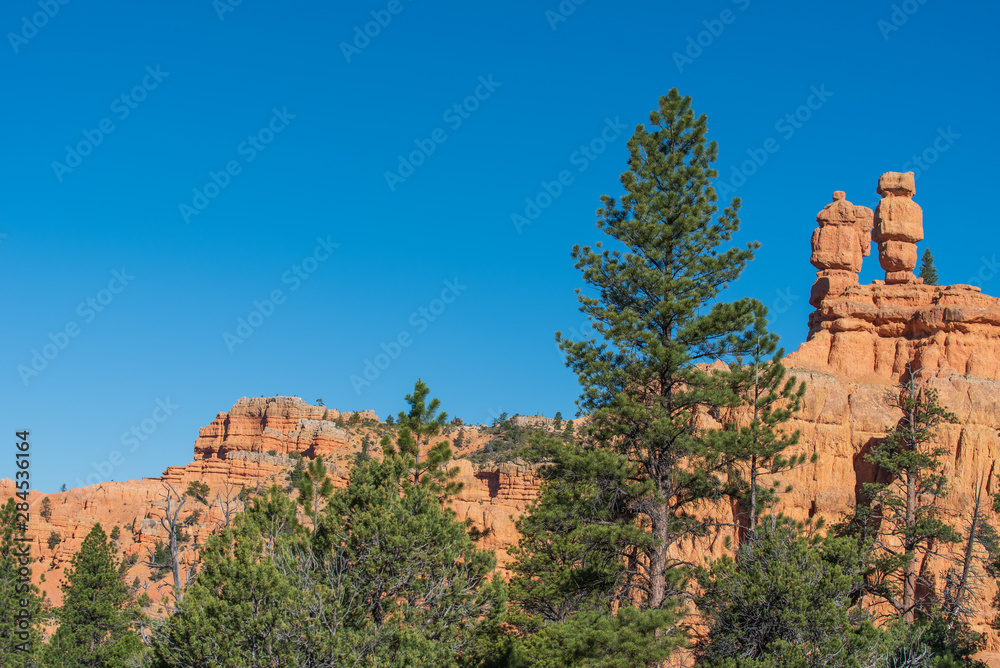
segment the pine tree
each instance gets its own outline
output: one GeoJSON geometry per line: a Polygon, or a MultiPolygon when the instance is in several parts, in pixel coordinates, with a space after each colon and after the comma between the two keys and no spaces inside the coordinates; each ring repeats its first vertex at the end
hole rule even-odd
{"type": "Polygon", "coordinates": [[[697,648],[700,667],[755,668],[885,665],[868,659],[881,656],[885,640],[867,619],[853,613],[851,595],[860,574],[844,567],[851,562],[850,551],[856,549],[852,541],[843,538],[825,540],[801,535],[797,526],[781,521],[766,522],[739,548],[735,559],[727,556],[700,570],[698,576],[700,593],[696,600],[702,620],[706,623],[708,632],[697,648]]]}
{"type": "Polygon", "coordinates": [[[356,604],[361,636],[355,646],[362,654],[363,665],[420,666],[453,666],[462,647],[469,641],[481,615],[490,613],[493,590],[486,585],[496,562],[494,553],[475,548],[466,524],[456,520],[454,511],[440,503],[430,486],[409,484],[407,461],[392,457],[383,462],[370,461],[352,470],[349,486],[335,494],[324,516],[322,543],[333,545],[334,563],[344,565],[342,600],[356,604]]]}
{"type": "Polygon", "coordinates": [[[204,505],[208,506],[208,497],[211,491],[209,485],[202,481],[191,481],[185,491],[185,495],[204,505]]]}
{"type": "Polygon", "coordinates": [[[714,373],[697,365],[736,354],[760,304],[754,300],[718,301],[719,293],[740,275],[759,244],[720,249],[739,228],[737,198],[718,216],[717,196],[711,180],[719,175],[710,165],[717,159],[717,144],[706,139],[707,117],[695,117],[690,100],[673,89],[650,115],[650,128],[639,125],[629,142],[629,170],[620,177],[626,192],[620,202],[604,195],[598,226],[615,241],[616,249],[575,247],[572,254],[590,290],[579,293],[580,309],[605,341],[557,339],[584,391],[577,405],[591,416],[587,437],[600,447],[615,449],[630,462],[628,483],[614,496],[629,500],[616,526],[646,525],[650,530],[650,541],[621,546],[622,552],[633,554],[624,586],[635,594],[626,598],[652,610],[664,606],[681,587],[682,563],[671,556],[671,547],[706,526],[689,511],[704,499],[716,498],[724,492],[717,476],[724,468],[720,455],[709,451],[694,422],[698,411],[731,404],[731,394],[720,387],[714,373]]]}
{"type": "Polygon", "coordinates": [[[120,575],[113,548],[100,524],[95,524],[72,559],[70,568],[62,585],[63,605],[57,612],[59,627],[46,648],[47,665],[60,668],[117,668],[127,665],[142,653],[143,644],[133,628],[134,617],[137,613],[127,586],[120,575]]]}
{"type": "Polygon", "coordinates": [[[237,667],[375,665],[397,668],[457,668],[460,657],[475,641],[481,617],[495,625],[499,583],[488,584],[487,577],[496,565],[493,553],[476,549],[463,524],[423,485],[412,484],[407,460],[391,456],[384,461],[369,460],[352,468],[348,488],[335,490],[319,516],[319,530],[310,532],[296,520],[295,505],[275,486],[234,521],[233,526],[210,538],[202,554],[203,566],[174,615],[155,625],[152,640],[158,667],[232,666],[237,667]]]}
{"type": "Polygon", "coordinates": [[[297,459],[292,471],[289,474],[289,484],[294,488],[298,488],[301,482],[306,475],[306,467],[302,459],[297,459]]]}
{"type": "Polygon", "coordinates": [[[678,645],[677,632],[663,633],[663,629],[673,627],[675,616],[667,610],[641,610],[626,605],[615,615],[593,611],[576,613],[566,621],[548,626],[525,641],[522,656],[531,657],[531,668],[563,668],[569,666],[579,666],[589,668],[645,668],[662,665],[678,645]]]}
{"type": "Polygon", "coordinates": [[[251,501],[247,511],[236,516],[232,524],[209,538],[201,553],[202,568],[172,615],[164,621],[154,623],[151,642],[158,667],[232,666],[242,668],[285,665],[301,665],[296,654],[296,639],[302,636],[294,627],[303,593],[294,591],[271,557],[287,541],[301,540],[306,531],[296,520],[295,505],[274,487],[265,494],[251,501]]]}
{"type": "Polygon", "coordinates": [[[923,575],[921,565],[927,556],[942,544],[959,542],[960,534],[947,522],[938,501],[947,495],[947,478],[939,472],[941,458],[948,450],[933,443],[940,425],[957,422],[955,416],[939,405],[936,390],[918,384],[911,373],[901,387],[897,406],[904,414],[897,424],[867,455],[867,460],[879,467],[887,481],[864,484],[863,490],[869,502],[858,509],[853,530],[872,545],[872,563],[865,590],[889,603],[903,620],[912,625],[919,614],[935,606],[934,600],[917,596],[920,591],[934,592],[934,587],[923,575]]]}
{"type": "Polygon", "coordinates": [[[628,506],[631,499],[617,496],[618,491],[627,486],[631,465],[624,456],[609,449],[578,449],[575,444],[556,438],[544,438],[533,443],[537,457],[562,462],[542,470],[543,480],[538,497],[516,523],[520,542],[509,550],[515,560],[510,566],[513,576],[510,582],[511,597],[526,612],[541,619],[543,624],[567,622],[575,613],[606,610],[609,602],[622,592],[621,584],[628,574],[621,559],[622,543],[642,543],[648,541],[648,534],[638,527],[618,526],[621,516],[633,516],[628,506]]]}
{"type": "Polygon", "coordinates": [[[735,418],[725,424],[725,429],[709,436],[717,441],[715,447],[723,453],[727,461],[727,494],[737,501],[744,516],[740,524],[741,542],[745,541],[756,529],[761,507],[773,504],[777,500],[779,480],[767,487],[763,483],[765,478],[770,478],[817,460],[815,453],[810,459],[805,453],[785,457],[783,453],[799,442],[799,431],[787,433],[778,429],[800,408],[805,386],[794,378],[786,379],[786,370],[781,361],[785,352],[778,348],[778,336],[767,331],[766,309],[760,304],[755,309],[754,324],[738,347],[748,350],[745,357],[738,354],[725,377],[733,396],[735,418]]]}
{"type": "Polygon", "coordinates": [[[559,432],[562,428],[563,418],[561,412],[557,411],[554,418],[554,429],[559,432]]]}
{"type": "MultiPolygon", "coordinates": [[[[31,584],[30,565],[27,574],[18,572],[26,564],[21,562],[31,557],[31,542],[25,539],[24,526],[17,518],[18,511],[16,499],[10,498],[0,509],[0,665],[15,668],[29,668],[36,665],[35,660],[41,648],[41,636],[40,627],[43,622],[43,599],[37,587],[31,584]],[[22,615],[22,609],[27,610],[27,618],[22,615]],[[26,606],[21,605],[22,601],[27,602],[26,606]]],[[[27,509],[28,504],[24,501],[22,511],[27,509]]]]}
{"type": "Polygon", "coordinates": [[[938,273],[934,265],[934,258],[929,248],[925,250],[918,276],[922,278],[925,285],[938,285],[938,273]]]}
{"type": "Polygon", "coordinates": [[[318,521],[320,516],[321,504],[325,505],[333,492],[334,488],[322,456],[318,455],[305,469],[298,482],[297,487],[299,493],[298,502],[304,509],[307,515],[313,519],[314,526],[318,527],[318,521]]]}
{"type": "Polygon", "coordinates": [[[458,472],[458,467],[447,467],[452,458],[452,450],[448,441],[441,441],[428,448],[430,438],[439,435],[447,423],[447,413],[438,411],[440,407],[440,399],[434,398],[428,403],[429,388],[419,378],[412,393],[405,396],[410,411],[398,413],[397,423],[400,427],[395,445],[382,445],[386,455],[398,455],[410,459],[414,484],[425,484],[442,497],[456,494],[461,488],[461,483],[454,480],[458,472]]]}
{"type": "Polygon", "coordinates": [[[371,445],[371,437],[367,434],[363,437],[361,447],[355,458],[355,466],[369,460],[371,457],[370,453],[371,445]]]}

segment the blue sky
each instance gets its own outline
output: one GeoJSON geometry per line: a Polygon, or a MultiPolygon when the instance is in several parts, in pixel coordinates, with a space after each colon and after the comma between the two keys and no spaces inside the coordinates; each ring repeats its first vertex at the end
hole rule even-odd
{"type": "MultiPolygon", "coordinates": [[[[731,296],[753,295],[772,308],[772,324],[790,351],[805,338],[810,284],[809,239],[817,211],[841,188],[855,204],[875,205],[877,176],[886,171],[918,169],[918,200],[943,282],[968,283],[981,274],[985,291],[997,293],[992,193],[972,176],[991,174],[997,153],[997,6],[970,2],[767,3],[751,0],[681,3],[578,1],[475,3],[410,0],[333,3],[188,0],[178,3],[87,3],[80,0],[8,0],[0,11],[0,68],[7,97],[0,171],[0,257],[5,313],[0,365],[0,428],[32,430],[34,484],[45,492],[95,479],[135,479],[190,460],[198,430],[244,395],[296,395],[343,410],[371,408],[383,415],[401,410],[404,396],[421,376],[451,415],[488,423],[499,411],[573,415],[578,387],[554,345],[554,331],[585,332],[573,290],[581,285],[569,249],[601,239],[594,214],[602,194],[619,195],[628,137],[671,86],[692,97],[720,148],[719,177],[743,199],[741,243],[756,239],[764,245],[731,296]],[[514,214],[535,218],[518,227],[514,214]]],[[[861,279],[881,278],[876,257],[870,257],[861,279]]],[[[12,472],[13,448],[0,474],[12,472]]]]}

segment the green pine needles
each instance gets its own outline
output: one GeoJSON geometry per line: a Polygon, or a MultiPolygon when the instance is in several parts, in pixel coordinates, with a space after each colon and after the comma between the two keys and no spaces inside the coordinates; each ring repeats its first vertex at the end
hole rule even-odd
{"type": "Polygon", "coordinates": [[[383,437],[382,446],[386,455],[403,457],[409,464],[414,484],[424,484],[432,491],[442,497],[452,496],[460,491],[462,484],[454,479],[458,472],[457,468],[448,466],[452,458],[452,449],[447,439],[430,446],[431,438],[439,435],[448,423],[448,414],[440,410],[440,402],[437,398],[427,401],[430,392],[427,384],[418,378],[412,394],[406,395],[405,400],[409,406],[409,411],[399,413],[396,422],[399,426],[396,444],[391,443],[391,439],[383,437]]]}
{"type": "Polygon", "coordinates": [[[929,248],[925,250],[922,257],[921,266],[918,276],[923,279],[924,285],[937,285],[939,277],[934,262],[933,256],[929,248]]]}
{"type": "Polygon", "coordinates": [[[580,309],[603,340],[573,341],[556,336],[583,388],[579,409],[591,415],[588,446],[616,451],[628,476],[615,496],[629,500],[617,522],[650,527],[650,541],[633,541],[625,587],[635,590],[627,598],[649,608],[659,608],[682,587],[672,548],[680,541],[707,528],[690,511],[702,501],[719,498],[726,492],[721,477],[727,467],[727,453],[717,448],[694,427],[699,411],[733,404],[732,390],[718,375],[700,365],[720,359],[734,359],[753,351],[766,310],[755,300],[720,301],[720,293],[740,275],[759,244],[724,248],[739,228],[739,198],[720,211],[715,189],[717,145],[707,139],[707,117],[694,115],[690,100],[673,89],[650,115],[650,127],[639,126],[629,142],[629,169],[620,178],[625,191],[620,201],[604,195],[597,226],[612,239],[612,248],[574,246],[573,253],[588,289],[579,291],[580,309]]]}
{"type": "Polygon", "coordinates": [[[143,653],[144,646],[134,627],[140,613],[120,571],[114,548],[100,524],[95,524],[74,556],[62,587],[63,603],[56,616],[60,625],[45,649],[45,665],[54,667],[95,668],[116,668],[129,665],[143,653]]]}

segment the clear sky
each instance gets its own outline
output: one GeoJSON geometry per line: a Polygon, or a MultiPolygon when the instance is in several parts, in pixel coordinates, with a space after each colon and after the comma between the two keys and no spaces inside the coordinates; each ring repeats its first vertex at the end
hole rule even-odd
{"type": "MultiPolygon", "coordinates": [[[[46,492],[96,479],[133,479],[190,461],[197,431],[242,396],[297,395],[342,410],[373,409],[381,415],[397,412],[419,376],[451,415],[486,423],[499,412],[572,416],[579,387],[554,345],[554,332],[586,333],[573,290],[582,284],[569,249],[601,239],[594,214],[602,194],[619,195],[628,137],[671,86],[690,96],[720,147],[719,178],[743,199],[741,242],[758,239],[764,246],[730,296],[754,295],[772,308],[772,324],[790,351],[804,340],[814,271],[807,260],[815,215],[839,188],[855,203],[875,206],[878,175],[915,169],[927,239],[944,283],[983,282],[985,292],[1000,293],[994,188],[998,58],[995,3],[929,0],[768,3],[752,0],[683,3],[589,0],[483,3],[406,0],[357,2],[197,0],[108,4],[69,0],[7,0],[0,10],[0,70],[5,91],[0,232],[4,317],[0,365],[0,426],[12,442],[15,429],[32,430],[34,485],[46,492]]],[[[15,450],[0,453],[0,475],[11,476],[15,450]]],[[[861,279],[881,278],[876,257],[869,257],[861,279]]]]}

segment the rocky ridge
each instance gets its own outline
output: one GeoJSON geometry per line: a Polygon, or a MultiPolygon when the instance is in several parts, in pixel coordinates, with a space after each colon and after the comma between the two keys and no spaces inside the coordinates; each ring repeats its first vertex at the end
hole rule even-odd
{"type": "MultiPolygon", "coordinates": [[[[205,482],[209,487],[207,506],[188,497],[181,516],[198,510],[198,517],[187,529],[191,537],[182,560],[187,570],[196,564],[197,549],[224,520],[226,499],[234,507],[240,506],[237,496],[244,487],[265,488],[273,483],[284,485],[298,455],[310,458],[323,454],[336,487],[346,486],[349,467],[366,435],[377,444],[377,419],[372,412],[344,413],[309,404],[296,397],[243,398],[201,430],[194,446],[194,461],[184,466],[169,466],[161,476],[125,481],[107,482],[52,494],[31,491],[32,518],[28,534],[33,542],[31,552],[39,558],[33,578],[55,605],[62,599],[58,585],[67,566],[93,524],[99,521],[109,534],[115,525],[121,530],[116,544],[122,557],[139,559],[127,575],[149,583],[151,570],[141,563],[158,541],[168,535],[156,518],[163,513],[171,489],[183,494],[190,482],[205,482]],[[48,496],[53,510],[48,521],[39,515],[41,500],[48,496]],[[47,541],[52,532],[58,533],[62,541],[50,548],[47,541]]],[[[539,482],[531,465],[513,462],[484,465],[458,460],[463,489],[452,504],[461,520],[471,518],[476,527],[488,531],[482,545],[496,550],[502,563],[508,562],[507,548],[517,540],[513,521],[537,493],[539,482]]],[[[463,426],[463,453],[476,449],[488,438],[477,426],[463,426]]],[[[169,589],[170,574],[144,587],[155,602],[169,589]]],[[[0,501],[14,495],[13,481],[0,479],[0,501]]],[[[454,427],[443,437],[454,441],[460,430],[454,427]]],[[[379,456],[377,445],[372,454],[379,456]]]]}

